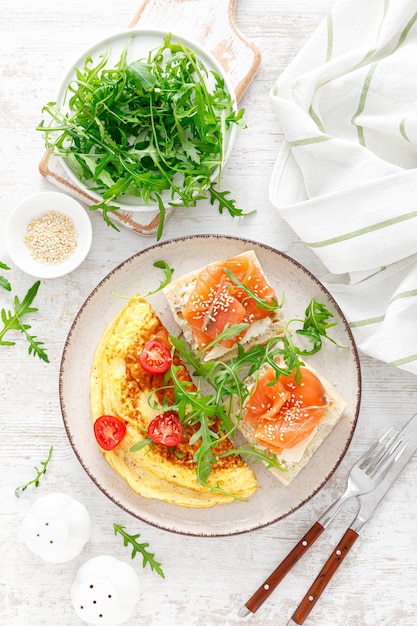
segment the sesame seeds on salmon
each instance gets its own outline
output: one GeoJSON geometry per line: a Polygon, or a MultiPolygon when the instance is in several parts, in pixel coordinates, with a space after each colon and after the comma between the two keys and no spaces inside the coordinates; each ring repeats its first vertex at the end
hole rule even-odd
{"type": "Polygon", "coordinates": [[[310,436],[324,414],[328,404],[325,389],[315,374],[306,368],[301,368],[301,380],[297,383],[294,372],[288,376],[284,375],[276,376],[274,369],[268,368],[257,382],[245,405],[243,413],[243,421],[251,426],[254,430],[253,436],[257,442],[278,454],[284,450],[293,447],[310,436]]]}
{"type": "MultiPolygon", "coordinates": [[[[230,271],[237,281],[258,298],[266,299],[271,304],[275,297],[275,293],[251,258],[242,255],[206,266],[197,277],[195,285],[182,311],[183,317],[190,325],[199,348],[203,348],[220,334],[226,326],[242,323],[249,325],[270,315],[270,311],[259,306],[255,298],[250,296],[246,290],[242,288],[226,275],[224,268],[230,271]]],[[[244,330],[240,335],[220,342],[226,347],[230,348],[243,337],[246,331],[244,330]]]]}

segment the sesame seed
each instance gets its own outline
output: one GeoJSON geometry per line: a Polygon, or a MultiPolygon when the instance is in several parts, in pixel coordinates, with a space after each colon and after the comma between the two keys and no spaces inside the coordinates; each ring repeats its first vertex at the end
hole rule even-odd
{"type": "Polygon", "coordinates": [[[67,259],[74,251],[77,245],[78,234],[71,218],[56,211],[50,211],[29,222],[25,235],[24,241],[34,259],[39,262],[52,265],[61,263],[67,259]]]}

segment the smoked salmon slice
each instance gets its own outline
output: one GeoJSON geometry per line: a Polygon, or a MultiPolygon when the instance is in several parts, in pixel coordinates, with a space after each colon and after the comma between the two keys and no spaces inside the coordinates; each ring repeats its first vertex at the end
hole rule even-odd
{"type": "Polygon", "coordinates": [[[275,371],[271,368],[267,369],[259,379],[254,389],[246,401],[243,412],[242,419],[254,428],[253,435],[257,442],[277,454],[282,453],[284,449],[292,448],[311,434],[323,415],[328,404],[324,387],[315,374],[308,369],[301,367],[301,380],[296,383],[296,372],[289,375],[280,375],[277,379],[275,371]]]}
{"type": "MultiPolygon", "coordinates": [[[[199,273],[194,287],[182,311],[183,317],[190,325],[199,348],[203,348],[214,340],[224,329],[227,323],[229,327],[235,324],[244,323],[251,324],[256,321],[263,319],[271,314],[271,310],[260,307],[255,298],[250,295],[227,276],[223,268],[227,268],[239,282],[258,298],[266,299],[267,304],[273,304],[275,297],[275,293],[251,258],[244,256],[237,256],[226,260],[208,265],[199,273]]],[[[230,348],[243,337],[245,330],[241,335],[221,342],[223,346],[230,348]]]]}

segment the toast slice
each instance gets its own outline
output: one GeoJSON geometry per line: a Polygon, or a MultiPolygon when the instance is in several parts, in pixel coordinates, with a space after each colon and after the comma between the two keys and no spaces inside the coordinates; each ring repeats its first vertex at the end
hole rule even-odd
{"type": "MultiPolygon", "coordinates": [[[[241,412],[236,399],[234,399],[232,413],[236,422],[238,419],[238,429],[250,444],[267,453],[275,453],[283,468],[270,467],[269,469],[273,474],[283,485],[288,486],[308,463],[342,417],[347,405],[340,393],[318,372],[312,367],[305,365],[306,368],[316,376],[324,391],[325,403],[325,411],[311,433],[305,437],[302,441],[291,448],[283,449],[281,453],[273,450],[255,437],[255,427],[241,418],[241,412]]],[[[256,387],[256,380],[252,377],[245,381],[246,386],[253,392],[256,387]]],[[[259,375],[266,371],[267,365],[260,369],[259,375]]],[[[245,400],[245,405],[251,401],[251,395],[245,400]]]]}
{"type": "Polygon", "coordinates": [[[284,334],[285,326],[285,319],[281,308],[263,308],[250,296],[251,292],[268,303],[277,302],[274,290],[268,280],[254,251],[250,250],[231,258],[210,264],[173,280],[163,291],[175,319],[182,330],[186,340],[194,350],[204,349],[225,327],[244,322],[249,325],[238,337],[218,344],[206,352],[205,359],[230,358],[236,354],[238,342],[247,350],[256,345],[267,343],[270,339],[284,334]],[[250,290],[244,291],[224,273],[224,266],[250,290]]]}

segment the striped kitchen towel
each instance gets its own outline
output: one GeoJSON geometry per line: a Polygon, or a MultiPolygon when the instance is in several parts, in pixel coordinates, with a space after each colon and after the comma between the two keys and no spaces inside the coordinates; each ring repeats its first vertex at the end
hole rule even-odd
{"type": "Polygon", "coordinates": [[[359,349],[369,355],[417,374],[417,0],[339,0],[328,16],[273,86],[271,96],[285,138],[270,180],[270,199],[281,215],[298,235],[320,258],[328,272],[322,279],[342,308],[353,330],[359,349]]]}

